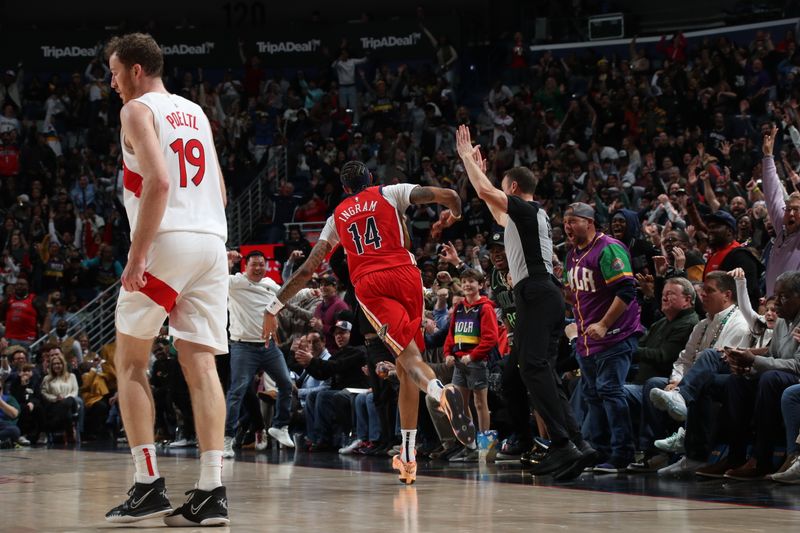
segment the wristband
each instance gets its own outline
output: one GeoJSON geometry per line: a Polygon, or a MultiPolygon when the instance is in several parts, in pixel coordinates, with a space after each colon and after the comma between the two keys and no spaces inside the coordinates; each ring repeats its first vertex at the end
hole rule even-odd
{"type": "Polygon", "coordinates": [[[271,314],[275,316],[284,308],[284,304],[276,297],[266,308],[266,312],[271,314]]]}
{"type": "Polygon", "coordinates": [[[462,219],[463,213],[457,216],[453,215],[451,210],[451,215],[452,219],[456,221],[460,221],[462,219]]]}
{"type": "Polygon", "coordinates": [[[456,268],[460,273],[467,269],[467,264],[466,266],[465,262],[461,261],[456,267],[456,268]]]}

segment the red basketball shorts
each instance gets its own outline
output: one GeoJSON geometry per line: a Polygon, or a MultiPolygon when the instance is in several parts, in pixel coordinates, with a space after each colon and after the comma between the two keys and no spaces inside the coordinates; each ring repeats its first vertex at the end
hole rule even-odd
{"type": "Polygon", "coordinates": [[[365,274],[355,283],[355,295],[362,309],[378,335],[396,354],[400,353],[414,340],[421,351],[424,351],[424,338],[421,326],[424,310],[424,298],[420,271],[415,266],[408,265],[365,274]]]}

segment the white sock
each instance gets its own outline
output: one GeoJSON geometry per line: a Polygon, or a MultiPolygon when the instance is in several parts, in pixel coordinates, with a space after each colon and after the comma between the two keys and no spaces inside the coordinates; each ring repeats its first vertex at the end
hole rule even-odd
{"type": "Polygon", "coordinates": [[[137,483],[150,484],[157,480],[160,476],[157,464],[155,444],[146,444],[132,448],[131,453],[133,457],[136,469],[134,480],[137,483]]]}
{"type": "Polygon", "coordinates": [[[442,393],[444,386],[439,379],[434,379],[429,381],[427,388],[427,394],[437,401],[441,400],[442,393]]]}
{"type": "Polygon", "coordinates": [[[415,441],[417,430],[415,429],[409,430],[401,429],[402,440],[401,449],[401,460],[406,463],[415,461],[415,441]]]}
{"type": "Polygon", "coordinates": [[[221,477],[223,458],[223,450],[209,450],[201,454],[201,470],[200,477],[197,488],[204,491],[211,491],[216,488],[222,486],[221,477]]]}

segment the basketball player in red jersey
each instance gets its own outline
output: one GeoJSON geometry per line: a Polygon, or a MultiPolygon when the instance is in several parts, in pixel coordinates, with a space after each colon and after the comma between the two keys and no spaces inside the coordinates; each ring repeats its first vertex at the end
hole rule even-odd
{"type": "Polygon", "coordinates": [[[421,325],[424,308],[421,277],[413,255],[407,249],[402,215],[411,204],[438,203],[447,207],[436,227],[448,227],[461,218],[461,204],[457,193],[449,189],[403,184],[384,186],[372,186],[372,175],[363,163],[352,160],[343,166],[340,177],[344,190],[349,196],[336,207],[308,258],[280,290],[275,301],[264,313],[264,338],[274,333],[277,326],[277,316],[286,301],[305,285],[333,247],[340,242],[345,250],[356,297],[364,313],[381,339],[396,355],[397,369],[400,382],[399,406],[401,422],[402,452],[393,459],[393,467],[400,471],[400,481],[410,485],[416,480],[415,442],[419,396],[418,388],[436,399],[450,420],[457,438],[466,445],[475,441],[475,428],[466,413],[462,397],[451,384],[444,387],[421,357],[424,343],[421,325]]]}
{"type": "Polygon", "coordinates": [[[160,516],[170,526],[207,526],[228,524],[227,497],[221,478],[225,415],[225,401],[215,363],[215,355],[227,352],[226,311],[229,281],[226,248],[225,186],[217,158],[209,121],[199,106],[179,96],[168,93],[162,82],[163,52],[152,37],[145,34],[131,34],[111,39],[106,50],[112,75],[111,85],[120,95],[124,104],[121,110],[121,143],[124,165],[124,201],[131,227],[131,246],[116,309],[116,359],[120,409],[136,469],[133,485],[125,502],[105,514],[108,521],[123,524],[160,516]],[[167,497],[164,479],[159,473],[154,446],[154,406],[147,375],[151,346],[167,316],[191,397],[201,454],[201,477],[186,503],[174,511],[167,497]]]}

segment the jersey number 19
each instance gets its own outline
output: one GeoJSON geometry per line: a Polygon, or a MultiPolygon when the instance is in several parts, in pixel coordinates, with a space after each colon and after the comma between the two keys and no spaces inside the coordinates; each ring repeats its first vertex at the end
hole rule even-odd
{"type": "Polygon", "coordinates": [[[180,171],[180,188],[186,188],[188,184],[187,162],[198,169],[191,180],[195,186],[199,186],[204,176],[205,170],[205,155],[202,143],[197,139],[191,139],[184,144],[184,139],[177,139],[170,144],[170,148],[178,155],[180,171]]]}

